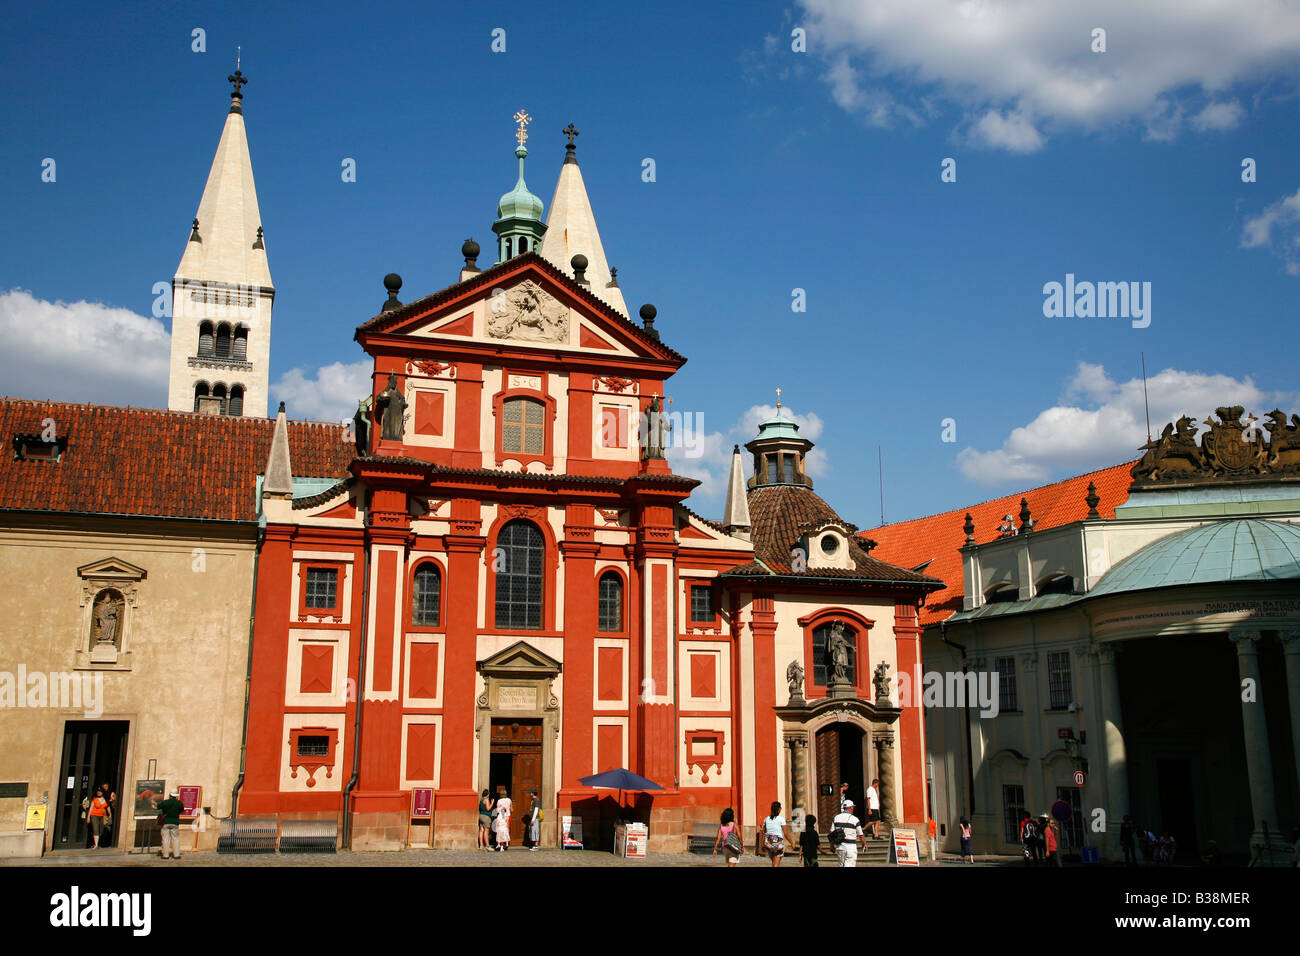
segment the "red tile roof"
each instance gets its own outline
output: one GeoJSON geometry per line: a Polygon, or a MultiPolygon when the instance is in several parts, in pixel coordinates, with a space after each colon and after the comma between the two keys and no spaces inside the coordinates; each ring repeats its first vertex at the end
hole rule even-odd
{"type": "Polygon", "coordinates": [[[933,559],[924,572],[943,580],[948,587],[931,595],[921,614],[922,625],[934,624],[961,610],[964,593],[963,564],[959,550],[965,543],[964,521],[967,511],[973,516],[976,543],[985,543],[998,537],[997,528],[1007,513],[1014,515],[1018,526],[1021,497],[1027,499],[1036,530],[1040,531],[1082,520],[1089,514],[1086,499],[1088,483],[1095,482],[1099,498],[1098,513],[1102,518],[1114,518],[1116,506],[1127,500],[1132,461],[1029,490],[930,516],[865,530],[860,534],[877,542],[879,546],[872,552],[883,559],[907,568],[913,568],[933,559]]]}
{"type": "Polygon", "coordinates": [[[810,569],[804,572],[793,572],[790,566],[791,550],[810,526],[833,522],[852,528],[822,499],[811,488],[795,485],[759,485],[748,492],[748,502],[751,515],[751,533],[756,561],[725,572],[732,576],[750,576],[770,574],[805,576],[810,578],[841,577],[847,581],[858,580],[892,581],[934,585],[931,578],[877,559],[855,543],[850,542],[851,554],[855,565],[853,569],[810,569]]]}
{"type": "MultiPolygon", "coordinates": [[[[0,453],[0,509],[252,521],[257,517],[255,497],[256,477],[265,470],[275,419],[217,416],[149,409],[0,398],[0,433],[9,445],[16,435],[41,435],[44,419],[53,419],[57,436],[68,440],[61,461],[15,460],[14,452],[0,453]]],[[[340,424],[290,421],[288,425],[292,471],[300,477],[345,477],[355,450],[340,424]]]]}

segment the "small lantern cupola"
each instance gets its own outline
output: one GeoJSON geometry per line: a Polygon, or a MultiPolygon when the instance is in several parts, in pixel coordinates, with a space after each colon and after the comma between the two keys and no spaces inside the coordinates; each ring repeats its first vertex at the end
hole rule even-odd
{"type": "Polygon", "coordinates": [[[799,435],[799,427],[793,419],[783,414],[778,391],[778,400],[775,414],[759,424],[759,435],[744,446],[754,455],[754,475],[749,481],[747,487],[752,488],[763,485],[788,484],[812,487],[813,482],[806,474],[805,463],[806,453],[812,449],[814,443],[799,435]]]}
{"type": "Polygon", "coordinates": [[[518,145],[515,152],[519,165],[518,181],[513,189],[501,197],[498,207],[498,217],[492,228],[498,237],[498,262],[502,262],[516,255],[537,250],[547,226],[543,222],[543,202],[529,191],[524,179],[524,160],[528,154],[525,145],[527,138],[526,126],[532,119],[524,110],[519,110],[514,117],[519,126],[516,135],[518,145]]]}

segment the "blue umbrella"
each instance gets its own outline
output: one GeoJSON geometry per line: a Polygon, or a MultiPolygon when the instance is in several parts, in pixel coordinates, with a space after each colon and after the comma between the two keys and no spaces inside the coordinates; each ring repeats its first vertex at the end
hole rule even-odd
{"type": "Polygon", "coordinates": [[[620,768],[581,778],[578,783],[595,788],[614,789],[632,791],[664,790],[663,787],[626,769],[620,768]]]}

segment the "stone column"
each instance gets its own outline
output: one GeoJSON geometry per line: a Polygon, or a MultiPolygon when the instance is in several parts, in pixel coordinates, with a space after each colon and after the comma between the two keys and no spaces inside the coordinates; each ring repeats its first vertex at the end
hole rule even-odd
{"type": "Polygon", "coordinates": [[[895,810],[894,773],[894,736],[892,730],[878,730],[873,733],[873,741],[877,750],[877,765],[880,784],[881,818],[883,823],[888,826],[893,826],[897,821],[895,810]]]}
{"type": "Polygon", "coordinates": [[[1228,635],[1236,645],[1242,697],[1243,733],[1252,809],[1252,844],[1263,839],[1263,824],[1267,823],[1271,833],[1277,834],[1278,826],[1274,795],[1274,784],[1266,721],[1262,703],[1257,645],[1262,633],[1257,630],[1234,630],[1228,635]],[[1250,681],[1249,694],[1245,683],[1250,681]]]}
{"type": "Polygon", "coordinates": [[[1300,629],[1278,632],[1284,651],[1289,711],[1295,766],[1300,773],[1300,629]]]}
{"type": "Polygon", "coordinates": [[[785,741],[790,753],[791,782],[790,795],[791,809],[802,808],[806,813],[809,808],[807,804],[807,753],[808,739],[805,732],[785,735],[785,741]]]}
{"type": "MultiPolygon", "coordinates": [[[[1103,849],[1107,855],[1122,858],[1122,850],[1119,845],[1119,833],[1124,816],[1129,813],[1129,799],[1126,746],[1123,733],[1120,694],[1116,661],[1116,648],[1107,644],[1100,644],[1096,646],[1101,693],[1101,719],[1104,732],[1103,749],[1107,797],[1106,818],[1107,831],[1103,849]]],[[[1088,816],[1088,807],[1083,810],[1088,816]]]]}

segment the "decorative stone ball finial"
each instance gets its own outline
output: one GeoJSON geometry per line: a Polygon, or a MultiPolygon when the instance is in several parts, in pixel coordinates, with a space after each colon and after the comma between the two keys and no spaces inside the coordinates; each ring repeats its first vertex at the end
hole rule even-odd
{"type": "Polygon", "coordinates": [[[643,322],[643,328],[645,333],[658,341],[659,334],[654,327],[654,322],[657,315],[657,309],[651,304],[648,303],[641,306],[639,314],[643,322]]]}
{"type": "Polygon", "coordinates": [[[278,412],[282,414],[286,412],[286,406],[284,401],[282,400],[279,404],[278,412]]]}
{"type": "Polygon", "coordinates": [[[1025,534],[1033,529],[1034,523],[1031,518],[1031,513],[1026,498],[1022,498],[1019,515],[1021,524],[1019,531],[1020,534],[1025,534]]]}
{"type": "Polygon", "coordinates": [[[963,526],[963,530],[966,536],[965,541],[966,545],[971,545],[975,544],[974,532],[975,528],[972,516],[968,511],[965,516],[965,521],[963,526]]]}
{"type": "Polygon", "coordinates": [[[585,272],[589,263],[587,257],[580,253],[575,255],[571,259],[571,266],[573,270],[575,281],[581,284],[588,284],[585,272]]]}
{"type": "Polygon", "coordinates": [[[382,307],[381,311],[388,311],[400,308],[402,304],[398,299],[397,294],[400,290],[402,286],[402,280],[399,274],[393,273],[389,273],[384,278],[383,282],[385,287],[388,292],[388,297],[382,307]]]}
{"type": "Polygon", "coordinates": [[[461,253],[465,260],[465,269],[477,269],[476,260],[480,252],[480,246],[474,239],[468,238],[462,245],[461,253]]]}

